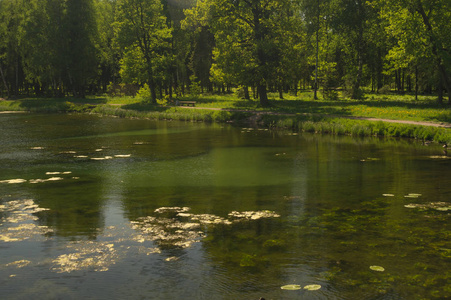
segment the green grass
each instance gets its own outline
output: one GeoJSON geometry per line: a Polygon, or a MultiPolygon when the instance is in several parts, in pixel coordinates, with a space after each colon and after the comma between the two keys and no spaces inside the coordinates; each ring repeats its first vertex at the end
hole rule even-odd
{"type": "Polygon", "coordinates": [[[270,111],[282,113],[316,114],[320,114],[343,116],[356,116],[378,118],[401,120],[422,121],[451,122],[451,106],[447,104],[438,104],[435,96],[419,96],[416,102],[413,95],[402,95],[392,94],[388,95],[368,94],[366,100],[354,100],[340,97],[338,100],[324,100],[319,92],[319,100],[313,100],[313,92],[301,92],[296,96],[285,94],[283,100],[278,98],[278,94],[269,93],[269,97],[271,102],[271,107],[267,108],[261,108],[257,100],[245,100],[237,98],[234,94],[220,95],[205,95],[194,98],[190,97],[183,98],[183,100],[197,100],[197,106],[209,108],[221,108],[245,110],[270,111]]]}
{"type": "Polygon", "coordinates": [[[291,117],[275,115],[264,115],[261,121],[261,125],[269,128],[278,129],[282,128],[296,132],[306,132],[322,134],[342,135],[346,135],[362,137],[366,136],[385,137],[390,137],[413,138],[423,141],[433,141],[443,143],[451,144],[451,130],[444,128],[416,125],[393,123],[384,122],[380,121],[376,122],[363,120],[354,120],[339,118],[323,118],[315,116],[301,116],[291,117]]]}
{"type": "Polygon", "coordinates": [[[133,97],[111,97],[103,96],[89,97],[84,99],[72,98],[57,99],[53,98],[26,98],[9,101],[0,101],[0,110],[13,110],[50,113],[59,112],[87,112],[131,118],[145,118],[159,120],[178,120],[187,121],[251,123],[251,125],[262,126],[269,128],[283,128],[295,131],[322,133],[341,135],[405,137],[451,143],[451,130],[417,125],[399,124],[346,119],[341,117],[367,117],[402,120],[444,122],[451,122],[451,107],[447,104],[438,104],[434,96],[420,96],[416,102],[413,95],[391,95],[367,94],[366,99],[357,101],[341,97],[337,100],[324,100],[320,92],[318,101],[313,99],[313,92],[300,92],[297,96],[285,94],[283,99],[278,99],[278,94],[269,94],[271,107],[261,107],[257,100],[243,100],[233,94],[219,95],[203,95],[196,97],[183,97],[179,100],[195,100],[197,108],[213,108],[221,110],[201,109],[191,109],[172,106],[163,101],[156,104],[152,104],[133,97]],[[255,118],[255,112],[269,112],[278,112],[282,115],[262,115],[255,118]]]}

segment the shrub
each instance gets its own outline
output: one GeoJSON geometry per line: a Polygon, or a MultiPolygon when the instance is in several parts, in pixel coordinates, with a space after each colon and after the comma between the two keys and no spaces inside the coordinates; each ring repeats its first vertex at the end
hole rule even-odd
{"type": "Polygon", "coordinates": [[[151,96],[151,91],[148,85],[146,84],[144,84],[143,87],[140,88],[136,95],[136,99],[137,98],[143,101],[150,101],[152,97],[151,96]]]}

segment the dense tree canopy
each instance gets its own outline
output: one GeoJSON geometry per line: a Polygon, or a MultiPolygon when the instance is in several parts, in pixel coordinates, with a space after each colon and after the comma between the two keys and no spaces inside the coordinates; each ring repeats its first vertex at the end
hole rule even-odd
{"type": "Polygon", "coordinates": [[[104,93],[114,85],[132,85],[134,91],[146,85],[150,88],[150,100],[154,102],[165,94],[171,99],[173,93],[179,95],[198,88],[205,92],[225,92],[234,87],[244,91],[243,97],[250,99],[250,89],[263,107],[268,104],[268,92],[278,92],[280,97],[287,91],[295,93],[300,89],[322,89],[323,97],[334,97],[334,90],[343,89],[350,98],[360,99],[366,90],[426,93],[437,93],[440,102],[445,93],[451,96],[451,2],[447,0],[422,1],[386,0],[297,0],[202,0],[196,1],[132,0],[0,0],[0,97],[16,97],[21,95],[56,96],[72,95],[83,98],[86,94],[104,93]]]}

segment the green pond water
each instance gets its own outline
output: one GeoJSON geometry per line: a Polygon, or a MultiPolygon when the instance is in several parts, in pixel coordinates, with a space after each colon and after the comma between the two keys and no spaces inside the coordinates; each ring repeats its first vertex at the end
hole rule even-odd
{"type": "Polygon", "coordinates": [[[388,140],[294,134],[211,124],[129,120],[82,115],[57,115],[1,114],[0,119],[0,274],[1,299],[260,299],[442,299],[451,296],[451,160],[444,154],[440,145],[427,145],[411,140],[388,140]]]}

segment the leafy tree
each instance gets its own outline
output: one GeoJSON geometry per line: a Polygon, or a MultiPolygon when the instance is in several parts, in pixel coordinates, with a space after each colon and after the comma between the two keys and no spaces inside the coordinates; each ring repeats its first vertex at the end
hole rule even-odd
{"type": "Polygon", "coordinates": [[[3,79],[1,81],[5,87],[8,95],[11,93],[18,96],[20,84],[23,80],[21,65],[21,58],[19,50],[19,47],[21,35],[21,26],[23,21],[24,7],[23,1],[3,0],[0,3],[0,35],[1,39],[0,46],[0,75],[3,79]]]}
{"type": "Polygon", "coordinates": [[[103,0],[96,0],[96,16],[98,32],[98,41],[96,45],[99,53],[99,67],[100,71],[98,79],[99,82],[102,87],[103,91],[106,91],[107,85],[111,82],[115,82],[119,77],[119,64],[120,50],[115,40],[114,24],[116,11],[117,1],[103,0]]]}
{"type": "Polygon", "coordinates": [[[344,54],[345,70],[345,82],[350,93],[351,98],[358,99],[363,96],[361,88],[363,83],[364,67],[368,58],[366,54],[368,49],[369,35],[368,36],[370,20],[377,16],[368,1],[360,0],[331,0],[332,24],[334,31],[342,41],[342,50],[344,54]]]}
{"type": "Polygon", "coordinates": [[[26,80],[36,85],[35,89],[37,92],[50,85],[53,91],[62,96],[66,90],[71,90],[75,96],[84,97],[88,81],[97,75],[97,57],[96,44],[98,39],[93,0],[68,0],[64,1],[50,0],[39,1],[33,0],[28,3],[25,19],[23,23],[23,37],[21,43],[21,49],[23,60],[23,65],[27,75],[26,80]]]}
{"type": "Polygon", "coordinates": [[[64,32],[67,38],[66,61],[67,71],[67,75],[69,82],[74,94],[81,97],[85,97],[85,89],[89,79],[93,77],[97,70],[97,50],[95,46],[98,37],[93,0],[66,0],[65,28],[64,32]]]}
{"type": "Polygon", "coordinates": [[[151,90],[151,98],[152,102],[156,102],[156,90],[157,78],[167,61],[170,54],[170,46],[171,30],[167,27],[166,18],[163,14],[163,5],[157,0],[119,0],[118,5],[117,32],[117,39],[124,52],[124,58],[122,61],[122,74],[125,74],[128,79],[132,78],[133,83],[144,84],[144,77],[151,90]]]}
{"type": "Polygon", "coordinates": [[[451,79],[450,75],[451,65],[451,40],[448,35],[451,31],[451,3],[447,0],[434,0],[430,1],[418,0],[413,1],[397,0],[378,0],[376,3],[382,17],[386,19],[388,23],[386,29],[391,36],[397,40],[397,44],[391,49],[389,57],[394,65],[404,67],[410,64],[417,66],[421,65],[425,66],[424,61],[432,62],[432,65],[438,75],[437,83],[439,95],[443,85],[448,93],[450,104],[451,102],[451,79]]]}
{"type": "Polygon", "coordinates": [[[197,7],[198,11],[192,15],[201,14],[208,21],[215,38],[214,62],[212,66],[213,77],[234,81],[230,83],[247,86],[256,84],[261,106],[269,105],[267,90],[275,72],[281,61],[282,49],[282,35],[288,33],[290,24],[289,19],[292,14],[291,2],[284,0],[236,0],[232,1],[222,0],[207,0],[198,2],[197,7]]]}

